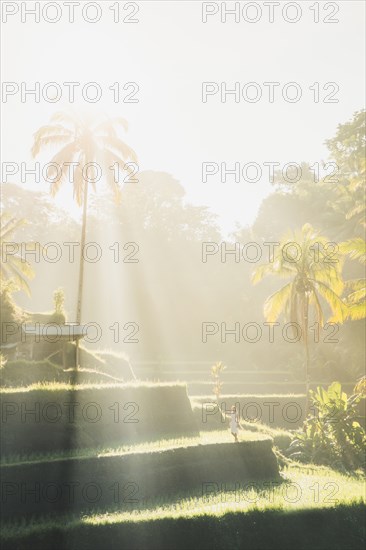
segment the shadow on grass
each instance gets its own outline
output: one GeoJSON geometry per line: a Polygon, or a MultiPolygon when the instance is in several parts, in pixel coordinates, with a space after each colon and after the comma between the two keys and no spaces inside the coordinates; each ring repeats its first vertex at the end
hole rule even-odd
{"type": "Polygon", "coordinates": [[[3,535],[4,549],[9,550],[20,550],[28,548],[70,550],[101,550],[107,548],[111,550],[125,548],[129,550],[186,550],[187,548],[207,550],[231,550],[244,548],[248,550],[315,550],[360,550],[364,548],[365,538],[364,505],[353,505],[340,505],[335,508],[306,509],[293,511],[287,511],[275,509],[261,510],[251,510],[247,512],[229,512],[221,516],[209,515],[198,515],[190,517],[163,517],[152,520],[133,521],[132,515],[129,520],[95,524],[89,523],[87,518],[47,526],[40,523],[31,527],[14,529],[13,536],[5,529],[3,535]]]}

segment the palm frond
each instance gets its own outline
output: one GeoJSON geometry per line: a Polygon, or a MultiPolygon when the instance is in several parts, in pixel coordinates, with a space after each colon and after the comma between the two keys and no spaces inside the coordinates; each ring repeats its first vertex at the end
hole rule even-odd
{"type": "Polygon", "coordinates": [[[102,143],[104,148],[113,152],[119,155],[120,159],[125,160],[130,160],[133,162],[138,162],[136,153],[133,149],[126,144],[120,139],[112,136],[102,137],[99,139],[102,143]]]}
{"type": "Polygon", "coordinates": [[[347,315],[350,320],[362,320],[366,318],[366,301],[364,300],[363,302],[349,306],[348,311],[348,315],[347,315]]]}
{"type": "Polygon", "coordinates": [[[361,238],[355,238],[344,242],[340,243],[339,247],[342,254],[347,255],[354,260],[359,260],[361,263],[366,264],[366,241],[361,238]]]}
{"type": "Polygon", "coordinates": [[[12,237],[17,230],[18,229],[26,224],[27,222],[24,218],[22,219],[17,220],[16,218],[12,218],[7,221],[3,217],[4,224],[1,228],[0,233],[0,237],[1,241],[5,241],[12,237]]]}
{"type": "Polygon", "coordinates": [[[319,293],[326,301],[330,307],[333,313],[332,320],[335,322],[339,322],[343,323],[347,316],[347,307],[346,305],[336,292],[335,292],[328,286],[319,280],[315,281],[314,279],[313,283],[315,288],[319,293]]]}
{"type": "Polygon", "coordinates": [[[288,283],[283,287],[270,296],[266,301],[264,305],[264,313],[265,317],[268,322],[275,322],[281,314],[285,309],[291,294],[292,287],[292,283],[288,283]]]}
{"type": "Polygon", "coordinates": [[[62,145],[67,144],[70,140],[70,136],[58,134],[59,135],[52,135],[41,138],[35,141],[31,150],[32,157],[35,158],[39,153],[43,149],[47,147],[53,146],[53,147],[62,145]]]}

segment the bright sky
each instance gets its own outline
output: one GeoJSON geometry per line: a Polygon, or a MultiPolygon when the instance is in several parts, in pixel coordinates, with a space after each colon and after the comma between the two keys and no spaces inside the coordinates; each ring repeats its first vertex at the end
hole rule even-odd
{"type": "MultiPolygon", "coordinates": [[[[2,103],[3,127],[2,162],[24,162],[31,167],[34,162],[30,156],[32,135],[56,111],[68,109],[66,82],[81,82],[75,96],[80,100],[71,107],[122,116],[129,121],[130,129],[125,139],[139,154],[140,168],[168,172],[183,184],[190,202],[207,205],[218,214],[224,231],[253,222],[260,202],[270,189],[264,162],[318,161],[327,157],[323,141],[334,135],[337,124],[347,120],[364,105],[365,88],[364,57],[364,1],[346,1],[330,2],[326,11],[324,2],[318,3],[321,22],[326,17],[340,20],[337,24],[313,23],[315,12],[310,9],[314,2],[303,1],[295,3],[303,10],[298,23],[286,23],[282,16],[283,1],[275,14],[275,21],[270,24],[268,8],[260,1],[246,13],[253,20],[258,4],[263,12],[258,23],[236,22],[229,15],[226,23],[220,23],[220,12],[201,23],[202,2],[180,1],[176,2],[154,1],[138,2],[137,24],[114,23],[111,8],[116,2],[100,2],[101,20],[94,24],[82,21],[80,6],[75,8],[75,23],[67,23],[68,11],[63,2],[58,2],[61,21],[52,24],[45,21],[34,23],[34,16],[28,15],[25,23],[21,23],[21,3],[33,9],[35,2],[2,2],[2,6],[18,4],[19,11],[3,24],[2,78],[4,82],[25,82],[30,89],[39,81],[41,88],[48,82],[58,82],[64,97],[57,103],[35,102],[31,96],[22,104],[19,92],[2,103]],[[224,184],[216,175],[203,184],[201,174],[202,162],[226,162],[230,168],[234,162],[262,164],[263,178],[256,183],[234,182],[232,177],[224,184]],[[231,94],[223,104],[218,93],[202,102],[202,82],[226,82],[228,90],[238,81],[241,87],[249,82],[257,82],[264,96],[258,103],[250,103],[242,99],[236,104],[231,94]],[[108,87],[115,83],[137,82],[139,103],[115,103],[108,87]],[[98,82],[102,90],[102,100],[91,105],[82,100],[79,88],[91,81],[98,82]],[[338,103],[315,103],[310,88],[315,82],[320,82],[320,97],[324,99],[334,88],[322,89],[327,82],[336,82],[338,103]],[[302,88],[302,99],[296,103],[285,102],[280,94],[284,84],[295,81],[302,88]],[[268,103],[268,87],[263,86],[263,82],[279,82],[273,103],[268,103]]],[[[77,214],[70,189],[65,189],[57,199],[58,204],[77,214]]],[[[134,6],[120,1],[121,19],[132,12],[134,6]]],[[[35,184],[32,176],[25,185],[31,189],[44,188],[45,182],[35,184]]],[[[7,180],[20,184],[20,176],[15,175],[7,180]]],[[[49,8],[48,17],[53,18],[56,12],[49,8]]],[[[292,19],[296,12],[289,10],[286,15],[292,19]]],[[[212,4],[212,9],[220,8],[221,2],[212,4]]],[[[96,12],[91,8],[88,14],[92,18],[96,12]]],[[[235,3],[226,2],[231,9],[235,3]]],[[[242,9],[249,2],[241,2],[242,9]]]]}

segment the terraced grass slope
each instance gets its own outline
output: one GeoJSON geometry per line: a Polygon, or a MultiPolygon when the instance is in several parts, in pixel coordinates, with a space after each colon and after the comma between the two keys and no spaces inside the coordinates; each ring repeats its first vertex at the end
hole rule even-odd
{"type": "MultiPolygon", "coordinates": [[[[244,420],[239,443],[234,443],[228,429],[228,424],[221,421],[220,413],[211,415],[211,431],[197,419],[209,397],[193,400],[193,411],[184,385],[174,384],[65,384],[55,383],[24,388],[9,388],[1,392],[3,460],[1,467],[3,518],[1,539],[4,550],[40,549],[81,550],[117,549],[178,550],[192,549],[305,550],[357,550],[365,547],[365,478],[360,472],[349,477],[325,468],[292,464],[280,473],[271,438],[290,438],[289,432],[263,424],[244,420]]],[[[301,396],[258,396],[257,401],[265,409],[265,401],[277,399],[282,407],[301,396]]],[[[234,403],[245,404],[255,396],[227,395],[222,398],[227,409],[234,403]]]]}
{"type": "Polygon", "coordinates": [[[153,500],[156,496],[166,498],[170,495],[200,486],[209,490],[226,482],[235,483],[252,482],[259,479],[277,479],[279,474],[277,461],[272,448],[273,441],[267,436],[248,433],[248,437],[239,443],[227,442],[217,442],[201,444],[198,438],[185,446],[181,445],[160,450],[153,446],[149,449],[149,445],[138,452],[119,452],[100,454],[96,457],[60,458],[55,457],[48,461],[40,460],[2,465],[1,470],[4,508],[3,519],[26,518],[49,514],[56,515],[70,511],[79,512],[91,508],[110,508],[119,502],[137,502],[143,500],[153,500]]]}
{"type": "Polygon", "coordinates": [[[0,392],[1,406],[1,425],[0,442],[3,455],[37,452],[51,452],[70,449],[95,447],[115,444],[122,445],[131,441],[142,441],[187,435],[192,436],[198,433],[185,385],[169,384],[93,384],[56,384],[36,385],[25,388],[12,388],[4,389],[0,392]]]}

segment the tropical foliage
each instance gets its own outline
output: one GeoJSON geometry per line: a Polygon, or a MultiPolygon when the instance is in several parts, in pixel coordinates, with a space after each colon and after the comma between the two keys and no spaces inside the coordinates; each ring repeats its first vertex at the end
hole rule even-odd
{"type": "Polygon", "coordinates": [[[310,462],[327,465],[337,468],[352,470],[365,466],[365,455],[366,435],[365,430],[360,423],[360,402],[366,395],[356,387],[355,393],[348,397],[341,387],[340,382],[334,382],[326,390],[319,386],[316,391],[310,391],[313,413],[309,415],[304,423],[303,432],[299,432],[289,447],[287,454],[292,458],[304,462],[310,462]]]}
{"type": "Polygon", "coordinates": [[[28,252],[35,247],[30,243],[20,243],[14,242],[14,234],[26,223],[24,219],[17,219],[5,213],[2,216],[0,232],[1,253],[0,272],[0,280],[2,288],[5,283],[7,283],[7,290],[10,290],[10,285],[12,291],[19,290],[24,290],[27,294],[31,294],[27,279],[34,278],[34,271],[29,263],[24,256],[25,247],[28,252]]]}
{"type": "Polygon", "coordinates": [[[365,111],[360,111],[355,113],[353,119],[345,123],[339,125],[336,136],[326,142],[333,159],[336,161],[339,173],[339,182],[336,188],[338,196],[335,205],[341,207],[345,213],[346,220],[350,220],[364,227],[366,214],[365,192],[366,160],[366,115],[365,111]]]}
{"type": "MultiPolygon", "coordinates": [[[[353,320],[360,320],[366,318],[366,281],[365,276],[361,278],[353,279],[346,281],[345,286],[345,300],[347,307],[347,317],[353,320]]],[[[366,265],[366,243],[364,239],[360,238],[355,238],[340,244],[340,250],[344,255],[348,255],[351,260],[358,260],[361,264],[366,265]]]]}

